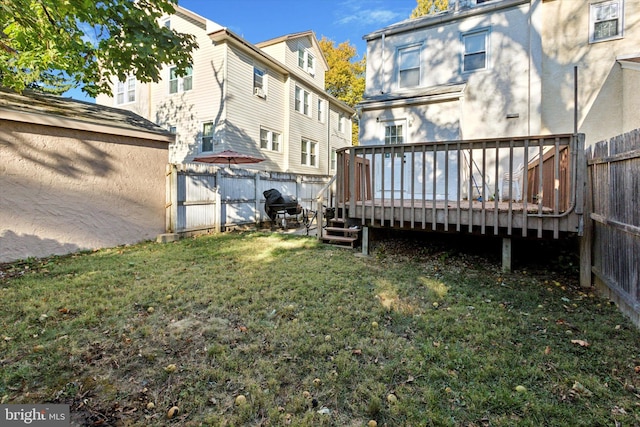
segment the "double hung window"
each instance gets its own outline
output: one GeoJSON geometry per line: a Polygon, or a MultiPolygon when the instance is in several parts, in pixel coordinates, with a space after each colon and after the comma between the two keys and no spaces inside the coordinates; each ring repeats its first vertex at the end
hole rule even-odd
{"type": "Polygon", "coordinates": [[[398,50],[399,60],[399,88],[405,88],[416,87],[420,85],[420,56],[421,46],[412,46],[404,48],[398,50]]]}
{"type": "Polygon", "coordinates": [[[118,82],[116,90],[116,101],[117,105],[128,103],[135,102],[136,94],[136,77],[130,74],[125,82],[118,82]]]}
{"type": "Polygon", "coordinates": [[[623,30],[623,0],[611,0],[598,3],[592,3],[590,6],[590,42],[597,42],[621,38],[623,30]]]}
{"type": "Polygon", "coordinates": [[[317,166],[317,143],[308,139],[303,138],[301,142],[301,164],[308,166],[317,166]]]}
{"type": "Polygon", "coordinates": [[[278,152],[280,149],[280,145],[281,135],[277,132],[262,128],[261,127],[260,134],[260,145],[261,149],[269,150],[278,152]]]}
{"type": "Polygon", "coordinates": [[[177,76],[177,67],[171,67],[169,71],[169,90],[170,94],[192,90],[193,72],[192,67],[188,67],[185,71],[185,76],[177,76]]]}
{"type": "Polygon", "coordinates": [[[464,34],[462,37],[463,46],[464,50],[463,55],[463,72],[467,72],[484,69],[488,68],[488,30],[483,30],[464,34]]]}

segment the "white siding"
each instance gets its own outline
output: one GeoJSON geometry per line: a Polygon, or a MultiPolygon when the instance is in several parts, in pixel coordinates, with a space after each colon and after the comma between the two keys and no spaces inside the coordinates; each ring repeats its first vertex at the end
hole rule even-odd
{"type": "MultiPolygon", "coordinates": [[[[156,84],[139,85],[135,103],[127,104],[127,108],[167,128],[176,126],[176,143],[170,147],[169,160],[173,163],[188,163],[201,153],[201,134],[203,122],[213,121],[214,125],[213,153],[228,149],[264,158],[266,161],[250,166],[255,169],[299,173],[329,174],[329,134],[327,119],[320,121],[317,116],[317,101],[321,96],[325,101],[325,115],[329,112],[330,98],[324,91],[325,62],[310,34],[276,43],[263,49],[267,57],[238,42],[233,35],[217,37],[214,44],[204,26],[218,24],[198,20],[187,13],[171,16],[171,26],[177,31],[196,35],[199,48],[193,54],[192,90],[170,94],[170,65],[165,66],[161,71],[161,81],[156,84]],[[311,93],[311,115],[307,117],[294,110],[294,92],[296,83],[311,93]],[[302,137],[317,142],[317,163],[315,167],[301,166],[300,146],[302,137]],[[298,47],[300,43],[314,54],[316,71],[313,77],[298,67],[298,47]],[[260,149],[260,133],[261,127],[280,134],[280,151],[260,149]],[[267,72],[264,78],[266,97],[255,96],[253,87],[254,65],[267,72]],[[292,71],[283,73],[283,68],[292,71]],[[281,62],[276,64],[271,58],[281,62]]],[[[332,146],[337,147],[351,144],[351,131],[345,131],[345,138],[332,138],[332,146]]],[[[113,106],[113,98],[99,97],[98,102],[113,106]]],[[[335,124],[333,115],[328,122],[335,124]]],[[[351,129],[349,119],[346,128],[351,129]]]]}

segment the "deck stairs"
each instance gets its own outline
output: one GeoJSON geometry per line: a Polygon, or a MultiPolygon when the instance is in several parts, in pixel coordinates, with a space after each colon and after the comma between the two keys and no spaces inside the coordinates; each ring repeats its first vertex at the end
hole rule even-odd
{"type": "Polygon", "coordinates": [[[328,221],[327,226],[322,229],[322,233],[320,239],[323,243],[354,248],[360,236],[360,226],[348,226],[346,220],[342,218],[333,218],[328,221]]]}

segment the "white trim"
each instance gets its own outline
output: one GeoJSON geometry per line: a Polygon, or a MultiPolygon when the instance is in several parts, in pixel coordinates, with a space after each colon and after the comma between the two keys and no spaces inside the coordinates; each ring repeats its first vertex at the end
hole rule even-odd
{"type": "Polygon", "coordinates": [[[622,39],[624,36],[624,0],[606,0],[602,1],[589,3],[589,43],[597,43],[614,40],[622,39]],[[617,15],[615,19],[618,21],[618,31],[616,35],[599,39],[594,39],[595,25],[598,22],[594,16],[596,9],[600,6],[605,6],[605,4],[613,5],[617,5],[617,15]]]}
{"type": "Polygon", "coordinates": [[[491,52],[490,43],[491,27],[482,27],[460,33],[460,71],[462,75],[466,74],[483,71],[491,69],[491,52]],[[485,61],[484,67],[470,70],[465,70],[464,62],[466,53],[465,44],[465,37],[476,36],[477,35],[484,35],[484,44],[485,61]]]}
{"type": "Polygon", "coordinates": [[[422,82],[422,68],[423,60],[422,62],[423,47],[424,43],[422,42],[398,47],[396,50],[396,66],[397,72],[396,76],[397,88],[400,90],[405,90],[420,87],[422,82]],[[403,52],[411,52],[415,50],[417,50],[418,56],[418,81],[416,85],[412,86],[401,86],[401,81],[400,77],[401,69],[401,56],[403,52]]]}

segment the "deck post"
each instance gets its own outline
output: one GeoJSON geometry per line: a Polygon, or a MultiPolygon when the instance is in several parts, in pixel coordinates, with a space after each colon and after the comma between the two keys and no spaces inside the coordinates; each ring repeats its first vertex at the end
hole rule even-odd
{"type": "Polygon", "coordinates": [[[512,266],[512,249],[511,238],[506,237],[502,239],[502,271],[507,272],[511,272],[512,266]]]}
{"type": "Polygon", "coordinates": [[[366,256],[370,255],[369,254],[369,227],[365,226],[363,226],[361,232],[362,230],[362,244],[361,242],[362,250],[362,254],[366,256]]]}

